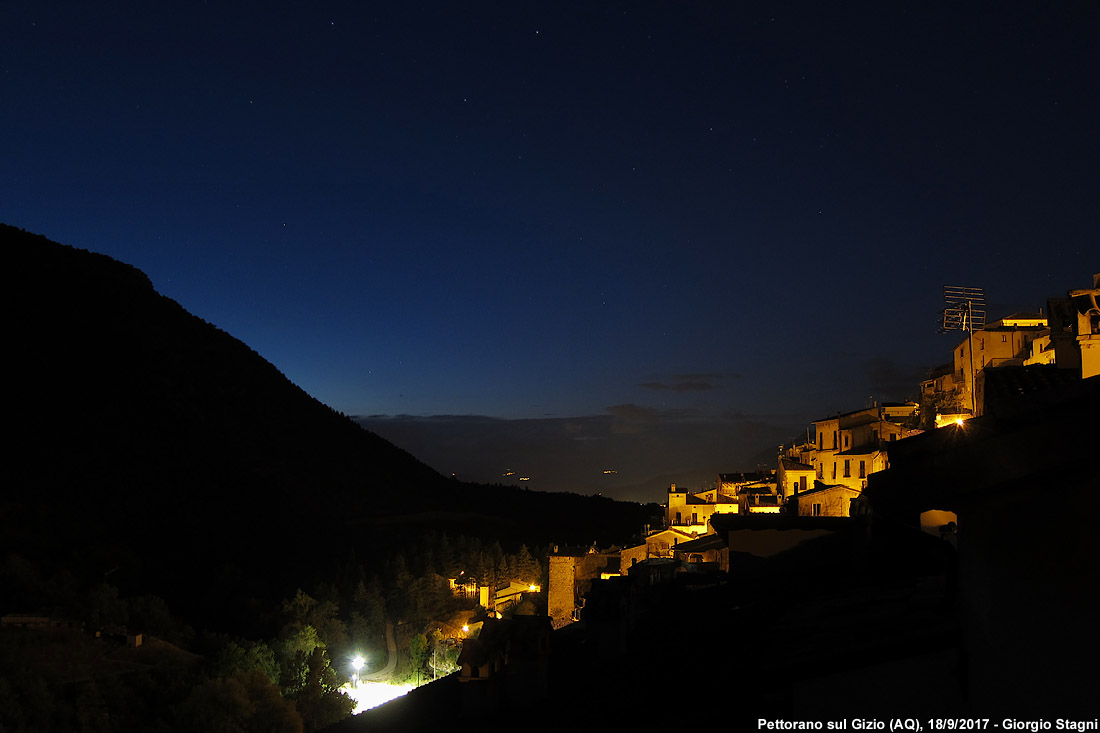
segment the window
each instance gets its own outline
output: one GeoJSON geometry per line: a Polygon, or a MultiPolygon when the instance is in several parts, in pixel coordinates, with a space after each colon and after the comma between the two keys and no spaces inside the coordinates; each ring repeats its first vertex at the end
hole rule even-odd
{"type": "Polygon", "coordinates": [[[979,341],[980,350],[984,350],[984,338],[980,338],[979,341]]]}
{"type": "Polygon", "coordinates": [[[681,512],[677,512],[675,516],[675,524],[681,524],[682,520],[682,517],[681,512]]]}
{"type": "Polygon", "coordinates": [[[1007,341],[1007,335],[1002,333],[1001,338],[1002,343],[1008,342],[1007,341]]]}
{"type": "Polygon", "coordinates": [[[846,450],[849,446],[849,439],[850,437],[847,433],[844,437],[844,447],[846,450]]]}
{"type": "Polygon", "coordinates": [[[833,431],[833,444],[832,446],[834,450],[838,447],[838,433],[837,431],[833,431]]]}
{"type": "Polygon", "coordinates": [[[831,478],[835,480],[837,472],[837,464],[835,461],[832,463],[832,467],[831,478]]]}
{"type": "Polygon", "coordinates": [[[859,465],[859,478],[866,478],[866,465],[864,460],[860,460],[859,465]]]}
{"type": "Polygon", "coordinates": [[[695,511],[692,514],[692,524],[698,524],[698,515],[695,511]]]}
{"type": "Polygon", "coordinates": [[[803,475],[799,480],[799,491],[806,491],[807,485],[807,477],[803,475]]]}
{"type": "Polygon", "coordinates": [[[822,479],[823,477],[823,463],[819,463],[817,469],[817,478],[822,479]]]}
{"type": "Polygon", "coordinates": [[[850,465],[850,459],[844,459],[844,477],[847,478],[851,476],[850,465]]]}
{"type": "Polygon", "coordinates": [[[814,503],[812,506],[812,515],[816,517],[818,516],[822,516],[822,504],[818,503],[814,503]]]}

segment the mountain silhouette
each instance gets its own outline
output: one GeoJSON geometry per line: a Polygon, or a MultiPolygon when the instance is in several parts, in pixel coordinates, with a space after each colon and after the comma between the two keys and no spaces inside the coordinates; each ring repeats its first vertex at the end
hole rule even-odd
{"type": "Polygon", "coordinates": [[[0,551],[22,555],[88,580],[107,575],[121,587],[204,603],[212,595],[288,592],[348,560],[354,543],[361,553],[377,552],[400,537],[426,529],[494,535],[502,541],[572,542],[635,531],[645,520],[643,507],[596,497],[531,492],[509,487],[468,485],[446,478],[407,453],[308,395],[248,346],[157,293],[146,275],[133,266],[0,224],[13,410],[0,509],[0,551]]]}

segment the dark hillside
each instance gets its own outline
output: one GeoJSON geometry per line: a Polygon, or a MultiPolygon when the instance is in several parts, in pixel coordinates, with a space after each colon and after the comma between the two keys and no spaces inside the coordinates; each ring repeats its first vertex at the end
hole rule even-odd
{"type": "Polygon", "coordinates": [[[9,369],[13,406],[0,501],[0,553],[14,552],[88,580],[109,576],[123,591],[152,592],[173,600],[183,595],[202,607],[209,597],[285,596],[348,563],[353,540],[361,563],[401,536],[417,536],[422,528],[469,534],[497,531],[500,541],[589,541],[638,529],[643,521],[641,507],[599,499],[467,485],[443,478],[418,460],[309,396],[243,343],[158,294],[143,272],[105,256],[59,244],[15,228],[0,225],[9,369]],[[431,512],[447,514],[442,523],[431,512]]]}
{"type": "Polygon", "coordinates": [[[185,311],[179,304],[156,293],[146,275],[133,267],[6,226],[0,229],[9,330],[9,357],[15,406],[11,422],[16,429],[5,471],[4,545],[37,555],[50,553],[107,569],[121,563],[158,564],[158,546],[172,546],[196,562],[254,545],[310,548],[322,529],[350,513],[385,512],[400,489],[433,492],[444,479],[413,457],[313,399],[240,341],[185,311]]]}

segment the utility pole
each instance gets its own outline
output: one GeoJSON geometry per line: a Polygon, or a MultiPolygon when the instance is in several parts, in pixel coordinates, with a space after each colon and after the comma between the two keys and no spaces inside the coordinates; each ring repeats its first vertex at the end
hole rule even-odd
{"type": "Polygon", "coordinates": [[[942,324],[939,330],[943,332],[954,330],[965,330],[968,334],[967,348],[969,352],[970,376],[969,390],[972,416],[976,414],[976,377],[973,352],[973,334],[975,329],[980,330],[985,326],[986,306],[984,289],[964,286],[944,286],[944,294],[946,306],[942,313],[942,324]]]}

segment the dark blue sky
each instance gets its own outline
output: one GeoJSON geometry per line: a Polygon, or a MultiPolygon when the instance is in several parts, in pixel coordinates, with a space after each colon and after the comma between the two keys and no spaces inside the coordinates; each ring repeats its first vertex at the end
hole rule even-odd
{"type": "MultiPolygon", "coordinates": [[[[525,452],[502,447],[498,427],[547,446],[547,429],[563,443],[548,464],[580,464],[566,444],[585,444],[593,465],[614,464],[632,486],[752,467],[753,456],[825,413],[913,395],[922,370],[946,361],[957,337],[934,332],[945,283],[986,287],[993,318],[1088,284],[1100,265],[1100,153],[1097,146],[1100,13],[1095,3],[713,3],[17,2],[0,6],[0,220],[135,264],[167,296],[249,344],[315,397],[348,414],[392,417],[371,422],[440,469],[485,479],[525,452]],[[456,426],[470,442],[451,455],[437,454],[441,426],[456,426]],[[439,415],[484,416],[495,420],[428,420],[439,415]],[[472,454],[495,468],[476,476],[472,454]]],[[[592,488],[566,472],[541,488],[592,488]]]]}

